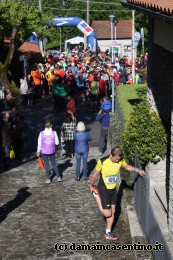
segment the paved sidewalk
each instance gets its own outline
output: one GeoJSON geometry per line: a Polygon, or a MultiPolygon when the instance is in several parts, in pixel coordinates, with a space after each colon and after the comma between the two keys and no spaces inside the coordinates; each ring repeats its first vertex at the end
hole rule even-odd
{"type": "MultiPolygon", "coordinates": [[[[88,190],[87,183],[82,180],[79,182],[75,182],[75,159],[57,158],[60,171],[63,175],[63,183],[58,183],[56,177],[52,179],[52,183],[49,185],[44,184],[45,174],[38,168],[36,159],[0,175],[0,189],[1,193],[0,200],[0,205],[4,207],[1,216],[2,222],[0,228],[0,245],[1,259],[58,259],[135,259],[134,252],[110,251],[76,251],[56,252],[53,246],[57,243],[70,243],[86,244],[90,245],[98,243],[103,244],[128,244],[132,243],[129,229],[127,216],[121,215],[116,228],[116,233],[120,236],[120,240],[116,242],[105,241],[102,237],[105,227],[105,223],[96,206],[95,200],[88,190]]],[[[91,147],[88,161],[90,170],[92,169],[98,157],[98,147],[91,147]]]]}
{"type": "MultiPolygon", "coordinates": [[[[7,260],[11,259],[20,260],[26,259],[30,260],[75,259],[102,259],[106,260],[119,259],[135,260],[135,251],[95,250],[75,250],[75,244],[86,244],[88,247],[94,244],[105,244],[109,250],[109,245],[115,245],[132,244],[132,242],[127,213],[123,202],[121,210],[117,215],[118,221],[115,230],[116,234],[120,237],[120,241],[105,241],[102,236],[105,231],[105,222],[96,205],[95,199],[88,189],[87,182],[83,181],[75,182],[75,158],[71,159],[61,158],[57,155],[56,160],[63,178],[63,183],[58,183],[56,177],[53,178],[52,183],[48,185],[44,183],[45,175],[43,171],[38,168],[37,162],[34,158],[6,172],[0,174],[0,218],[1,222],[0,229],[0,259],[7,260]],[[53,246],[57,243],[66,243],[74,250],[61,251],[57,252],[53,246]]],[[[90,134],[94,138],[90,145],[90,149],[88,161],[88,165],[89,173],[93,169],[99,156],[98,145],[100,128],[98,128],[99,124],[94,122],[95,115],[91,115],[88,110],[81,107],[78,116],[78,121],[82,120],[86,122],[87,126],[91,128],[90,134]]],[[[62,114],[57,119],[55,114],[51,110],[49,102],[40,112],[36,114],[36,108],[27,112],[28,122],[30,119],[30,146],[35,148],[36,138],[32,139],[35,131],[39,132],[42,128],[42,124],[40,118],[44,119],[46,115],[53,116],[55,122],[62,121],[62,114]]]]}

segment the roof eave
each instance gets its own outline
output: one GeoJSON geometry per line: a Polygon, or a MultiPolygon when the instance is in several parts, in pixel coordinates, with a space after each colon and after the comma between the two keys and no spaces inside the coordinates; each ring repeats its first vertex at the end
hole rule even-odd
{"type": "Polygon", "coordinates": [[[127,2],[127,0],[121,0],[121,4],[126,7],[130,8],[131,10],[135,10],[139,12],[141,12],[149,16],[156,17],[165,21],[165,22],[172,23],[173,23],[173,16],[171,16],[164,14],[160,12],[155,11],[144,7],[140,6],[130,3],[127,2]]]}

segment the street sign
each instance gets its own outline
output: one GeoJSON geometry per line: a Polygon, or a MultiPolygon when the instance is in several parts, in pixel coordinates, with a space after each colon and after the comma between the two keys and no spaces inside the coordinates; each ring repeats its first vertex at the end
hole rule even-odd
{"type": "Polygon", "coordinates": [[[113,41],[112,44],[112,46],[116,46],[117,45],[117,41],[113,41]]]}
{"type": "Polygon", "coordinates": [[[137,30],[134,34],[134,44],[135,48],[137,48],[139,41],[141,37],[140,32],[137,32],[137,30]]]}
{"type": "Polygon", "coordinates": [[[31,53],[27,53],[23,55],[20,55],[19,57],[19,61],[23,61],[31,58],[31,53]]]}

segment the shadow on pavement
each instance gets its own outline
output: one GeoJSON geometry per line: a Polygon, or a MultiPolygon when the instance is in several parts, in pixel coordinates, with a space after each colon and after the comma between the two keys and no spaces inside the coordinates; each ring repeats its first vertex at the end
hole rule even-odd
{"type": "Polygon", "coordinates": [[[133,187],[128,185],[126,181],[122,179],[121,181],[117,195],[117,201],[116,208],[115,219],[113,224],[112,229],[114,229],[118,221],[121,214],[121,203],[123,195],[123,190],[126,189],[133,190],[133,187]]]}
{"type": "MultiPolygon", "coordinates": [[[[63,171],[64,173],[66,169],[72,167],[73,164],[70,159],[67,159],[65,162],[57,165],[58,168],[60,173],[60,176],[63,177],[63,171]]],[[[53,171],[52,180],[55,176],[55,174],[53,171]]]]}
{"type": "Polygon", "coordinates": [[[88,164],[88,173],[89,173],[88,175],[89,177],[92,171],[95,167],[96,165],[96,161],[97,163],[96,159],[92,159],[88,162],[87,166],[88,164]]]}
{"type": "Polygon", "coordinates": [[[30,196],[31,196],[32,192],[31,194],[28,190],[29,189],[28,187],[24,187],[17,191],[18,193],[15,198],[7,203],[0,207],[0,223],[4,221],[7,217],[9,213],[16,209],[18,207],[23,203],[24,203],[26,199],[30,196]]]}

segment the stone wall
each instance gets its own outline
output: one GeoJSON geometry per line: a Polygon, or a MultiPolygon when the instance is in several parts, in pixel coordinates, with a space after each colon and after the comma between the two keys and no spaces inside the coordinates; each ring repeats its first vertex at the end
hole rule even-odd
{"type": "Polygon", "coordinates": [[[171,111],[173,111],[173,73],[173,53],[165,49],[154,43],[153,31],[154,25],[154,19],[150,18],[149,39],[149,47],[148,45],[149,53],[148,80],[148,87],[147,100],[151,106],[151,108],[159,114],[165,127],[168,134],[168,138],[167,157],[160,164],[154,165],[149,165],[147,171],[152,179],[152,182],[155,186],[159,182],[165,183],[165,187],[167,182],[169,182],[169,194],[167,194],[169,197],[169,225],[170,235],[173,240],[173,112],[171,116],[171,111]]]}
{"type": "MultiPolygon", "coordinates": [[[[171,139],[170,156],[170,169],[169,186],[169,229],[171,238],[173,241],[173,101],[172,103],[171,120],[171,139]]],[[[173,95],[172,93],[172,97],[173,99],[173,95]]]]}
{"type": "Polygon", "coordinates": [[[149,57],[151,63],[150,70],[148,70],[148,77],[149,79],[148,84],[148,88],[147,99],[153,110],[157,111],[161,117],[163,121],[166,121],[170,122],[171,118],[171,113],[170,115],[172,100],[172,93],[173,71],[173,54],[159,46],[155,44],[153,44],[152,51],[150,59],[149,57]]]}
{"type": "Polygon", "coordinates": [[[146,166],[146,169],[145,169],[148,174],[150,178],[150,192],[151,196],[155,191],[154,190],[162,183],[166,183],[166,159],[162,160],[156,164],[150,163],[146,166]]]}
{"type": "MultiPolygon", "coordinates": [[[[149,55],[148,78],[148,83],[147,100],[151,107],[151,109],[158,113],[160,116],[168,134],[170,137],[171,127],[171,113],[172,99],[173,65],[173,53],[161,47],[153,42],[153,36],[154,20],[151,19],[150,23],[149,38],[149,55]]],[[[153,174],[155,176],[154,172],[156,172],[157,182],[167,181],[166,180],[170,170],[169,164],[170,166],[170,139],[168,136],[168,147],[167,156],[163,162],[162,160],[161,164],[154,165],[148,167],[148,173],[152,178],[153,174]],[[158,177],[157,175],[158,171],[158,177]]]]}

